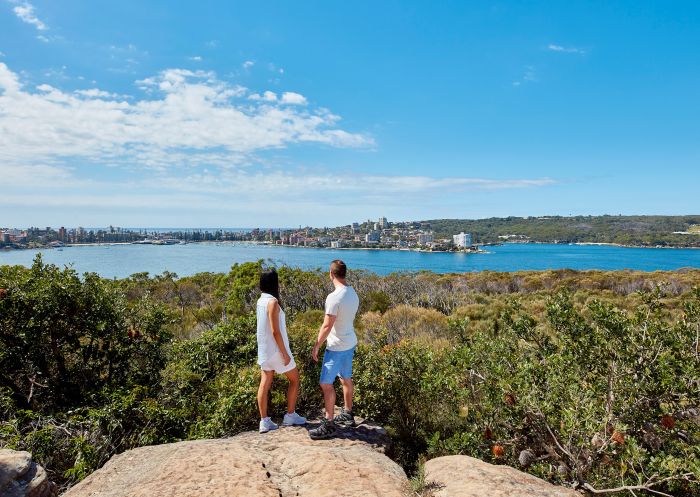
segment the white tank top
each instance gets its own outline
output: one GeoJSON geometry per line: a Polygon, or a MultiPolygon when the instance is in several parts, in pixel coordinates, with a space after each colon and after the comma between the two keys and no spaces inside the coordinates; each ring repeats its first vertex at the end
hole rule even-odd
{"type": "MultiPolygon", "coordinates": [[[[258,357],[258,364],[261,365],[279,352],[279,348],[275,340],[273,335],[268,313],[268,305],[270,301],[277,300],[271,295],[263,292],[257,302],[256,308],[257,316],[257,335],[258,357]]],[[[293,357],[290,350],[286,326],[286,319],[284,311],[280,308],[279,319],[279,329],[286,349],[288,354],[293,357]]]]}

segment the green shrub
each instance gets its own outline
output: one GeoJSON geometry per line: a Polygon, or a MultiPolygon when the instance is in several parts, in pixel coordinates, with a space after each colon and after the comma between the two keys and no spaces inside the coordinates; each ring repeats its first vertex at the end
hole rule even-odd
{"type": "MultiPolygon", "coordinates": [[[[350,276],[364,306],[355,323],[360,340],[355,363],[356,411],[384,425],[395,441],[392,456],[414,474],[422,457],[465,453],[491,462],[510,464],[551,481],[583,489],[641,485],[672,496],[700,494],[700,348],[700,291],[689,289],[700,282],[700,271],[664,273],[569,271],[437,275],[426,272],[379,276],[359,271],[350,276]]],[[[30,451],[64,489],[104,464],[112,455],[136,446],[195,438],[227,436],[256,427],[259,372],[256,362],[256,326],[254,310],[259,273],[268,266],[264,261],[235,265],[226,275],[204,274],[183,279],[171,273],[151,277],[142,273],[117,282],[44,264],[39,257],[31,268],[0,266],[0,420],[0,446],[30,451]]],[[[330,287],[326,273],[281,267],[279,271],[291,347],[302,377],[297,410],[305,415],[323,405],[318,382],[320,367],[310,356],[323,316],[323,302],[330,287]]],[[[281,417],[286,407],[286,379],[274,380],[270,414],[281,417]]]]}

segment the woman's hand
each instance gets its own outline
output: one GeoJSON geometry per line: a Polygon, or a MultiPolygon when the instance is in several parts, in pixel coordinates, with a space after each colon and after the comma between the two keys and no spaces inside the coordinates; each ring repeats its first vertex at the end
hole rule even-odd
{"type": "Polygon", "coordinates": [[[286,366],[291,362],[291,358],[289,354],[288,354],[286,350],[282,350],[281,353],[282,359],[284,366],[286,366]]]}

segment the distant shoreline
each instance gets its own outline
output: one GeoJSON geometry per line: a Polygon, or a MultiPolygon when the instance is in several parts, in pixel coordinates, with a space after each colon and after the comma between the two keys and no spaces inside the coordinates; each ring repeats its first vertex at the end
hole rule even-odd
{"type": "MultiPolygon", "coordinates": [[[[208,241],[187,241],[186,244],[245,244],[306,249],[333,250],[353,250],[410,252],[431,253],[446,253],[485,254],[490,252],[485,250],[467,251],[435,251],[412,248],[364,247],[341,247],[337,248],[296,245],[283,245],[257,241],[206,240],[208,241]]],[[[558,242],[530,240],[526,241],[506,241],[499,243],[489,243],[477,246],[482,247],[511,244],[516,245],[530,244],[549,245],[608,246],[624,248],[649,249],[666,249],[681,250],[685,249],[700,250],[698,246],[664,246],[660,245],[652,246],[623,244],[611,242],[558,242]]],[[[179,245],[179,243],[173,244],[157,244],[126,242],[90,242],[88,243],[67,243],[61,246],[25,247],[20,248],[14,247],[2,247],[0,250],[47,250],[86,246],[110,246],[133,245],[151,245],[160,246],[179,245]]]]}

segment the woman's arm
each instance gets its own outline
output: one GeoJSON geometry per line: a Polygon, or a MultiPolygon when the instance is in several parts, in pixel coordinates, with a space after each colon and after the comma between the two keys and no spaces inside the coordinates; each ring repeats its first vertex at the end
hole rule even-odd
{"type": "Polygon", "coordinates": [[[279,324],[280,308],[277,300],[271,300],[268,305],[268,317],[272,330],[273,337],[278,346],[285,366],[290,363],[291,359],[286,349],[281,333],[279,324]]]}

